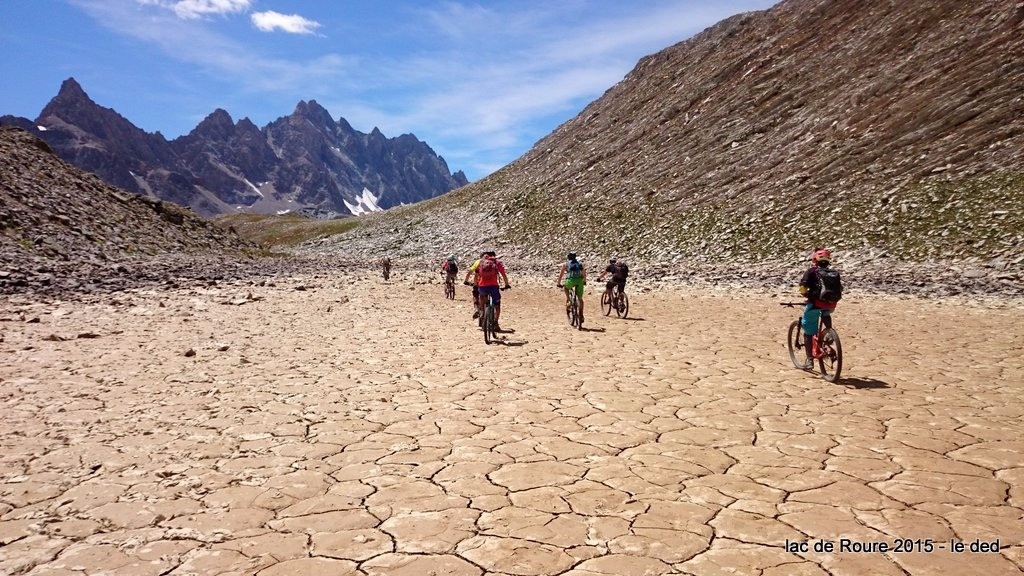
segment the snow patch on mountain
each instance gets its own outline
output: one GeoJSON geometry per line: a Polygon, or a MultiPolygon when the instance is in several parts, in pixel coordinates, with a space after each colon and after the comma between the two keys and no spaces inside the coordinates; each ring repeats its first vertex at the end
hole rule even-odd
{"type": "Polygon", "coordinates": [[[352,204],[345,200],[343,201],[348,210],[354,215],[358,216],[374,212],[384,211],[378,204],[379,197],[375,195],[370,191],[364,187],[360,196],[356,197],[356,203],[352,204]]]}

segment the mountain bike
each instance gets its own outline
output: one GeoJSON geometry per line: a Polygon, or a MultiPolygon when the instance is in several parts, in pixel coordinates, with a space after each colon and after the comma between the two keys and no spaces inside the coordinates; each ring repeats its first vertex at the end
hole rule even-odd
{"type": "Polygon", "coordinates": [[[445,285],[445,297],[448,299],[455,299],[455,283],[453,278],[446,278],[445,285]]]}
{"type": "Polygon", "coordinates": [[[390,265],[383,265],[382,268],[382,272],[383,278],[386,282],[387,281],[389,280],[390,272],[390,265]]]}
{"type": "MultiPolygon", "coordinates": [[[[580,302],[575,289],[569,289],[569,302],[566,308],[566,313],[567,319],[572,327],[582,330],[583,317],[580,311],[580,302]]],[[[565,289],[564,285],[559,285],[559,288],[565,289]]]]}
{"type": "MultiPolygon", "coordinates": [[[[488,294],[487,303],[479,319],[479,324],[484,333],[484,343],[489,345],[492,341],[497,341],[497,321],[495,315],[495,311],[493,297],[488,294]]],[[[509,289],[511,287],[501,287],[502,291],[509,289]]]]}
{"type": "Polygon", "coordinates": [[[602,294],[601,305],[607,317],[611,312],[614,308],[618,317],[623,318],[627,317],[629,306],[628,296],[620,290],[619,284],[615,284],[610,292],[606,289],[602,294]]]}
{"type": "MultiPolygon", "coordinates": [[[[811,358],[817,361],[821,375],[826,381],[835,382],[839,379],[842,369],[842,347],[838,332],[833,328],[826,326],[823,315],[819,321],[818,331],[811,339],[811,358]]],[[[801,321],[799,317],[789,325],[787,337],[788,348],[791,360],[796,368],[805,369],[806,353],[801,321]]],[[[803,308],[806,303],[781,303],[782,306],[803,308]]]]}

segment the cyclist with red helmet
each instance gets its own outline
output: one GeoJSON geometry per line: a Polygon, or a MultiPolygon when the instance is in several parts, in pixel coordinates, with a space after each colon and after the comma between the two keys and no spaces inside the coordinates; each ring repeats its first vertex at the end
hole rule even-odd
{"type": "Polygon", "coordinates": [[[819,319],[827,329],[832,327],[831,315],[841,297],[842,287],[838,271],[830,268],[831,254],[829,250],[819,247],[814,250],[811,257],[812,266],[803,274],[799,285],[800,293],[808,299],[802,316],[801,323],[804,339],[806,356],[805,369],[813,367],[811,338],[818,332],[819,319]]]}
{"type": "MultiPolygon", "coordinates": [[[[495,331],[501,331],[499,324],[501,309],[501,293],[499,287],[499,276],[504,282],[504,289],[508,290],[510,286],[505,267],[494,251],[482,252],[481,259],[471,265],[466,277],[467,281],[473,275],[478,294],[478,304],[477,309],[482,312],[487,305],[487,299],[490,297],[494,304],[495,318],[495,331]]],[[[479,314],[474,314],[475,319],[479,314]]]]}

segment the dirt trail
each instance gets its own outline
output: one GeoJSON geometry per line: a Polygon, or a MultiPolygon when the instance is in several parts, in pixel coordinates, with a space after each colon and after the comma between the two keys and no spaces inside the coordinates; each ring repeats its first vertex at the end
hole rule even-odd
{"type": "Polygon", "coordinates": [[[461,286],[456,302],[443,300],[437,283],[410,285],[398,273],[387,286],[375,277],[302,277],[263,286],[241,284],[189,290],[142,290],[75,303],[0,302],[0,574],[520,575],[745,574],[1015,574],[1024,567],[1024,332],[1019,308],[848,296],[836,317],[847,357],[843,383],[834,385],[792,367],[784,347],[784,329],[797,312],[777,306],[781,296],[670,290],[635,293],[630,320],[604,318],[589,294],[586,332],[567,327],[556,288],[520,282],[505,297],[506,345],[486,346],[469,318],[468,291],[461,286]],[[999,541],[1001,552],[951,552],[951,541],[999,541]],[[899,539],[935,547],[932,553],[877,551],[899,539]],[[848,551],[854,545],[875,546],[869,553],[848,551]],[[813,550],[832,542],[833,552],[813,550]]]}

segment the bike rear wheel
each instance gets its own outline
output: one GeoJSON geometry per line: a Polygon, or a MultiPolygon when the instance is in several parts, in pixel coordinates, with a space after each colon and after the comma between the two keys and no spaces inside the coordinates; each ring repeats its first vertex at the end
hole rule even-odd
{"type": "Polygon", "coordinates": [[[617,303],[616,310],[618,317],[622,318],[626,318],[628,314],[629,306],[628,296],[623,292],[618,293],[619,300],[617,303]]]}
{"type": "Polygon", "coordinates": [[[788,330],[787,341],[790,358],[796,368],[804,369],[806,358],[807,358],[804,345],[804,336],[802,330],[800,321],[796,320],[791,323],[788,330]]]}
{"type": "Polygon", "coordinates": [[[575,328],[579,328],[580,324],[579,311],[579,304],[577,296],[573,293],[570,297],[570,307],[568,311],[568,314],[570,325],[575,328]]]}
{"type": "Polygon", "coordinates": [[[455,288],[453,283],[447,282],[445,288],[445,294],[446,298],[451,299],[455,299],[455,288]]]}
{"type": "Polygon", "coordinates": [[[823,332],[819,342],[819,348],[823,355],[818,360],[821,375],[826,381],[835,382],[839,379],[842,368],[842,349],[840,340],[836,329],[828,329],[823,332]]]}

